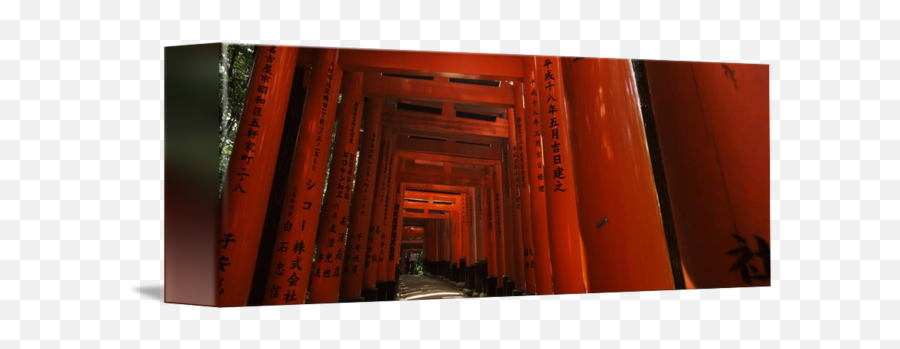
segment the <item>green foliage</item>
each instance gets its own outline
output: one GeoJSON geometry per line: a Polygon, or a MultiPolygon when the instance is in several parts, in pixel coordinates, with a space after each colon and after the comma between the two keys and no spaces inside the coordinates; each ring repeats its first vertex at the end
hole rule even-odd
{"type": "Polygon", "coordinates": [[[254,62],[255,45],[231,44],[223,44],[219,65],[219,76],[220,80],[219,95],[221,101],[220,114],[219,146],[220,150],[219,167],[219,186],[221,195],[230,158],[234,145],[238,125],[246,98],[254,62]]]}

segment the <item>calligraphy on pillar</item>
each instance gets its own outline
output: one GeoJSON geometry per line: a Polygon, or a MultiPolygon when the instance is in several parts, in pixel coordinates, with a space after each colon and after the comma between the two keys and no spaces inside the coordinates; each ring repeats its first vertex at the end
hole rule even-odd
{"type": "MultiPolygon", "coordinates": [[[[252,82],[252,86],[248,91],[249,96],[245,107],[245,117],[249,118],[246,123],[247,127],[246,142],[234,145],[234,152],[240,154],[238,161],[229,165],[237,168],[234,177],[235,186],[230,189],[234,194],[246,195],[249,191],[244,187],[243,182],[250,179],[250,169],[258,151],[257,142],[260,128],[265,124],[263,118],[270,87],[270,83],[273,78],[273,65],[276,61],[275,54],[279,51],[275,45],[264,49],[260,48],[259,54],[265,54],[263,68],[259,71],[257,80],[252,82]],[[247,110],[251,115],[246,115],[247,110]]],[[[228,270],[232,263],[227,250],[229,243],[237,244],[237,236],[235,232],[225,232],[219,238],[220,248],[218,262],[218,293],[221,297],[226,293],[225,282],[228,270]]],[[[256,65],[262,60],[258,58],[256,65]]]]}
{"type": "Polygon", "coordinates": [[[544,77],[548,98],[544,102],[546,109],[550,116],[549,120],[550,122],[549,128],[551,133],[550,138],[552,152],[551,156],[553,169],[553,192],[563,192],[567,191],[565,183],[565,170],[562,165],[562,155],[560,152],[561,145],[559,135],[559,125],[557,113],[561,111],[557,107],[557,99],[554,95],[559,89],[556,83],[556,77],[558,74],[558,68],[551,59],[546,59],[543,64],[546,71],[544,77]]]}
{"type": "Polygon", "coordinates": [[[394,261],[395,250],[395,246],[397,239],[397,232],[399,217],[400,207],[401,207],[399,203],[395,203],[393,210],[391,235],[390,236],[389,261],[394,261]]]}
{"type": "Polygon", "coordinates": [[[237,185],[230,190],[244,194],[248,193],[242,184],[245,178],[249,178],[248,168],[250,167],[257,151],[256,145],[256,139],[259,135],[259,131],[264,113],[265,105],[269,90],[269,83],[272,78],[272,66],[276,60],[275,55],[277,52],[277,46],[270,46],[267,50],[265,58],[265,63],[258,80],[254,82],[254,87],[249,91],[252,93],[245,108],[251,110],[249,125],[247,133],[247,143],[240,145],[235,145],[236,149],[240,149],[240,156],[239,171],[235,174],[237,185]]]}
{"type": "Polygon", "coordinates": [[[534,144],[531,145],[533,148],[532,154],[534,154],[535,166],[537,169],[537,184],[536,182],[538,192],[545,192],[545,186],[543,170],[544,163],[543,158],[541,124],[539,108],[540,108],[538,100],[539,100],[538,87],[534,78],[530,79],[530,92],[529,97],[532,108],[531,107],[532,112],[530,116],[534,129],[533,136],[534,144]]]}
{"type": "MultiPolygon", "coordinates": [[[[372,169],[374,161],[375,151],[377,140],[376,134],[377,130],[369,130],[373,136],[369,137],[368,144],[363,144],[367,149],[365,159],[360,159],[360,162],[365,161],[365,165],[361,168],[357,166],[357,180],[363,180],[360,182],[361,188],[357,189],[355,195],[361,195],[359,200],[353,199],[358,203],[359,207],[358,216],[363,217],[367,217],[369,213],[369,189],[372,179],[372,169]]],[[[362,240],[364,236],[364,232],[356,226],[355,232],[351,232],[346,245],[349,249],[349,253],[345,253],[345,265],[349,267],[349,272],[356,275],[359,271],[359,263],[362,252],[362,240]]],[[[367,236],[367,250],[372,249],[367,236]]],[[[375,229],[370,225],[368,231],[375,229]]],[[[368,259],[364,262],[368,265],[368,259]]],[[[377,198],[377,193],[373,194],[377,198]]]]}
{"type": "MultiPolygon", "coordinates": [[[[294,184],[291,189],[286,219],[280,224],[279,238],[276,243],[276,250],[271,271],[270,280],[278,280],[279,282],[268,282],[272,285],[268,292],[267,297],[289,304],[303,300],[306,295],[306,289],[298,289],[298,284],[304,272],[309,274],[309,270],[302,270],[303,256],[307,247],[305,228],[316,229],[316,227],[307,227],[307,221],[303,217],[307,211],[312,211],[313,202],[309,201],[297,202],[298,197],[312,198],[316,196],[311,194],[303,195],[297,195],[301,188],[307,192],[314,191],[319,184],[315,178],[308,178],[303,182],[294,184]],[[295,218],[295,208],[300,204],[299,223],[295,218]],[[281,284],[286,285],[283,291],[281,284]]],[[[330,95],[333,87],[335,65],[332,61],[327,70],[324,93],[321,97],[321,107],[316,124],[316,131],[314,151],[311,161],[311,170],[315,171],[320,164],[323,141],[326,147],[330,147],[331,136],[330,131],[326,141],[325,136],[325,124],[328,107],[332,103],[330,95]]]]}
{"type": "Polygon", "coordinates": [[[496,235],[498,238],[498,247],[502,237],[502,231],[501,210],[501,206],[500,193],[495,190],[494,193],[495,197],[494,198],[494,210],[495,212],[494,217],[496,217],[495,228],[496,226],[496,235]]]}

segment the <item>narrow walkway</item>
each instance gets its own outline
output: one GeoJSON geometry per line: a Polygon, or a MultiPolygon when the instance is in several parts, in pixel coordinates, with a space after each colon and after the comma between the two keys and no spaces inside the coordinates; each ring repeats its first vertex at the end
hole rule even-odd
{"type": "Polygon", "coordinates": [[[401,275],[399,283],[400,300],[417,300],[440,299],[465,298],[465,295],[447,282],[427,276],[413,275],[401,275]]]}

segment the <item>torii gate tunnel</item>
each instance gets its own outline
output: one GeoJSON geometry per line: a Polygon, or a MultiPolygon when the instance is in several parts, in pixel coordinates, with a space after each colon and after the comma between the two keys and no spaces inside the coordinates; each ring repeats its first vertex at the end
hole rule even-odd
{"type": "MultiPolygon", "coordinates": [[[[459,292],[460,298],[753,286],[769,285],[769,218],[768,66],[760,65],[650,61],[638,60],[259,46],[222,193],[222,216],[218,267],[218,306],[344,302],[406,299],[399,285],[412,278],[427,278],[459,292]]],[[[429,298],[422,290],[413,299],[429,298]]]]}

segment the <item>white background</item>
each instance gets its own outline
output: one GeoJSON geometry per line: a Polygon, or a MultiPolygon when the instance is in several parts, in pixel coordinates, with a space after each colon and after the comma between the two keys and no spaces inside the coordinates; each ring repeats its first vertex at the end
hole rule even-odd
{"type": "Polygon", "coordinates": [[[311,3],[305,1],[225,2],[32,1],[0,3],[0,348],[242,348],[273,347],[492,348],[581,347],[660,348],[839,348],[900,347],[900,56],[900,2],[896,1],[708,1],[629,1],[618,3],[458,2],[370,1],[311,3]],[[685,60],[706,60],[771,64],[771,210],[774,286],[766,288],[463,300],[219,309],[162,304],[163,46],[225,40],[252,43],[685,60]]]}

